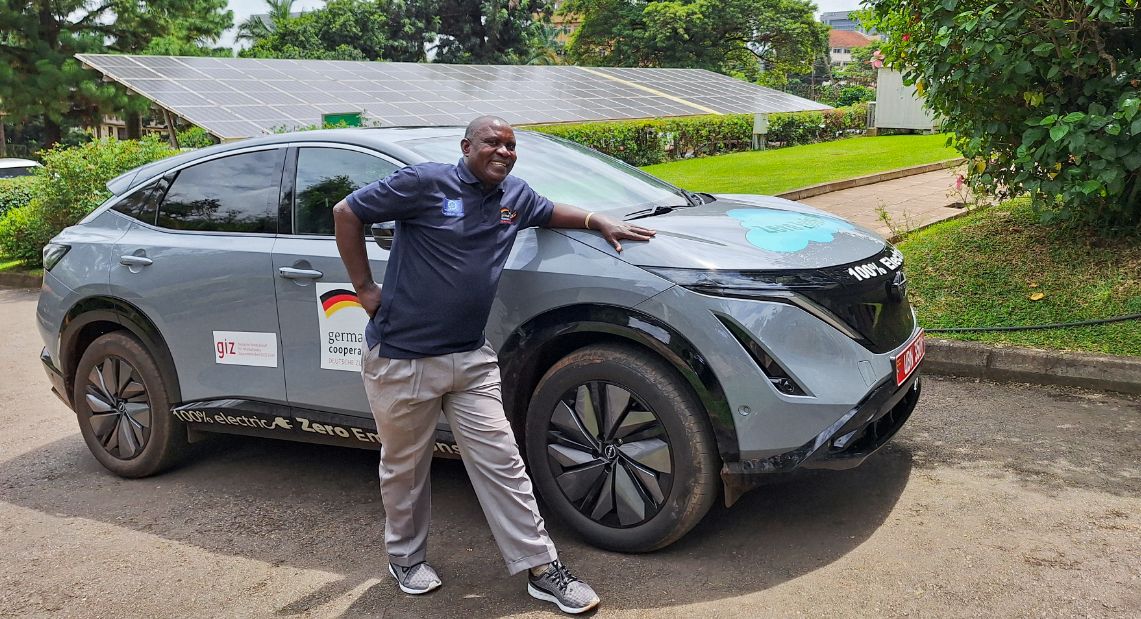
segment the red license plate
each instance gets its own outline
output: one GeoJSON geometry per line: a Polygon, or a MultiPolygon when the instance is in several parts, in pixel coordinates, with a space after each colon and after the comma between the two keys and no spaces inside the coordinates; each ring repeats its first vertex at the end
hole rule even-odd
{"type": "Polygon", "coordinates": [[[914,371],[918,366],[925,354],[925,334],[922,329],[918,334],[900,353],[893,361],[895,368],[897,386],[902,384],[914,371]]]}

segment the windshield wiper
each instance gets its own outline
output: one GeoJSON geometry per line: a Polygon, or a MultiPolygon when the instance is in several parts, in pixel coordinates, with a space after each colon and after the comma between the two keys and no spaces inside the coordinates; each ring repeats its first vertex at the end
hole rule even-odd
{"type": "Polygon", "coordinates": [[[628,214],[624,219],[626,221],[656,216],[665,214],[671,212],[676,208],[684,208],[693,205],[680,205],[676,206],[657,206],[651,209],[646,209],[633,212],[628,214]]]}

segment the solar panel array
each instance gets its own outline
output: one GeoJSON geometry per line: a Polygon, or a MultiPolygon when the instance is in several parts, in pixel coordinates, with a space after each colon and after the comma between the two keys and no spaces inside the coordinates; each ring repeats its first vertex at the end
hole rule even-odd
{"type": "Polygon", "coordinates": [[[180,117],[223,139],[244,138],[321,123],[322,114],[361,112],[368,123],[379,126],[462,125],[481,114],[495,114],[514,124],[527,124],[681,116],[714,113],[782,112],[829,109],[818,103],[700,69],[628,69],[551,66],[453,65],[445,64],[79,54],[80,61],[180,117]]]}

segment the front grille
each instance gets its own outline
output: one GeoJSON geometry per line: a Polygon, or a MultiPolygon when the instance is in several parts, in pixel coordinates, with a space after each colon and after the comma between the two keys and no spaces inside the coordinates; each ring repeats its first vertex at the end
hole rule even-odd
{"type": "Polygon", "coordinates": [[[796,291],[832,313],[863,338],[861,344],[877,354],[886,353],[903,344],[913,332],[915,325],[912,309],[906,294],[906,285],[893,287],[898,274],[902,274],[902,259],[897,250],[888,247],[881,253],[866,260],[824,270],[823,278],[834,283],[823,287],[805,287],[796,291]],[[860,268],[871,264],[880,265],[878,270],[860,268]],[[872,275],[861,280],[856,279],[865,274],[872,275]],[[895,269],[886,268],[891,264],[897,264],[895,269]]]}

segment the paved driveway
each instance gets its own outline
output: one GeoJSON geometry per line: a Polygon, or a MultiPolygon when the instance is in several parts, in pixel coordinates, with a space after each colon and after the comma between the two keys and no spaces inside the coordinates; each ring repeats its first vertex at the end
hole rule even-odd
{"type": "MultiPolygon", "coordinates": [[[[858,470],[801,474],[751,493],[730,510],[716,509],[684,540],[659,553],[627,556],[595,550],[573,539],[557,521],[548,523],[565,560],[601,592],[603,617],[744,617],[808,615],[1039,616],[1137,616],[1141,601],[1141,400],[1089,392],[930,378],[918,412],[896,441],[858,470]]],[[[382,511],[375,481],[376,453],[227,437],[199,446],[195,459],[175,472],[132,482],[108,475],[88,454],[69,411],[51,395],[37,360],[33,293],[0,288],[0,428],[0,615],[226,617],[314,616],[456,617],[555,616],[525,595],[523,580],[505,575],[479,508],[458,462],[438,462],[433,472],[435,518],[430,553],[446,582],[443,589],[423,599],[402,595],[383,572],[382,511]]]]}

